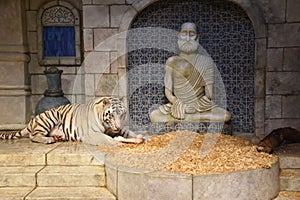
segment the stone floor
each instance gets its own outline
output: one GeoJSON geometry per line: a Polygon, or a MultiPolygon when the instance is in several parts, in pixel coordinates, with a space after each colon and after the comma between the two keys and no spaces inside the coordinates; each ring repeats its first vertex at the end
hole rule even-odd
{"type": "Polygon", "coordinates": [[[32,200],[53,199],[58,200],[62,199],[107,200],[113,200],[117,199],[106,189],[106,181],[104,164],[101,158],[101,153],[95,157],[90,152],[95,147],[88,147],[80,143],[74,142],[58,143],[48,145],[33,143],[25,139],[10,141],[0,141],[0,200],[7,200],[17,199],[32,200]]]}
{"type": "MultiPolygon", "coordinates": [[[[69,142],[52,144],[48,145],[33,143],[27,139],[20,139],[22,140],[6,141],[0,140],[0,199],[3,200],[21,199],[25,200],[62,199],[75,199],[94,200],[98,199],[107,200],[116,200],[115,196],[106,189],[106,178],[104,162],[104,155],[100,152],[96,151],[95,147],[75,142],[69,142]]],[[[281,193],[275,200],[300,200],[300,144],[288,145],[276,152],[280,158],[281,175],[280,180],[281,193]]]]}

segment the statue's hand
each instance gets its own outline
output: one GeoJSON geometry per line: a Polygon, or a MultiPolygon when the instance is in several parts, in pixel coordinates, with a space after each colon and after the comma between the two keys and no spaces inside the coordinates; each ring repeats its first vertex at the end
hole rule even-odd
{"type": "Polygon", "coordinates": [[[191,114],[196,113],[196,109],[194,107],[187,105],[185,111],[187,114],[191,114]]]}

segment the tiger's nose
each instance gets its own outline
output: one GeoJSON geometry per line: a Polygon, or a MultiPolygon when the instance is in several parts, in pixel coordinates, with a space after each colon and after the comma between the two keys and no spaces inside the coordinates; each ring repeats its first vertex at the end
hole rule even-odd
{"type": "Polygon", "coordinates": [[[115,125],[115,129],[116,131],[120,131],[121,129],[122,128],[118,125],[115,125]]]}

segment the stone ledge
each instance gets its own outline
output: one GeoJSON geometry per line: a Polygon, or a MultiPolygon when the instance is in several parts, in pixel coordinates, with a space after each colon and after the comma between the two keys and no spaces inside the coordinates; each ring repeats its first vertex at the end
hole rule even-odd
{"type": "Polygon", "coordinates": [[[238,200],[251,198],[256,199],[262,199],[266,200],[274,198],[279,194],[279,163],[277,162],[269,169],[259,169],[220,174],[194,175],[166,172],[120,167],[115,166],[109,163],[106,164],[107,188],[116,196],[121,200],[124,199],[136,200],[145,199],[167,199],[174,199],[193,200],[207,198],[221,200],[234,199],[238,200]]]}
{"type": "Polygon", "coordinates": [[[285,191],[289,191],[300,192],[300,169],[281,169],[280,182],[280,189],[285,191]]]}

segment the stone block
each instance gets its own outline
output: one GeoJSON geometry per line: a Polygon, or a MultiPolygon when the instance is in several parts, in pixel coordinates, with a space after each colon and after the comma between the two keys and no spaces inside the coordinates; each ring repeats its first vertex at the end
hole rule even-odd
{"type": "Polygon", "coordinates": [[[286,16],[287,22],[299,22],[300,20],[299,9],[300,11],[300,2],[297,0],[287,0],[287,7],[286,16]]]}
{"type": "Polygon", "coordinates": [[[86,54],[84,62],[85,73],[93,73],[97,74],[102,73],[109,73],[110,71],[110,65],[109,52],[90,52],[86,54]]]}
{"type": "Polygon", "coordinates": [[[266,94],[280,94],[287,95],[291,94],[295,95],[296,94],[300,94],[300,89],[299,84],[300,86],[300,81],[299,76],[300,78],[300,72],[267,72],[266,79],[266,94]]]}
{"type": "Polygon", "coordinates": [[[109,5],[124,4],[126,3],[125,0],[93,0],[93,4],[109,5]]]}
{"type": "Polygon", "coordinates": [[[38,55],[36,54],[31,54],[30,57],[30,61],[28,65],[29,69],[29,73],[32,74],[44,74],[45,68],[46,70],[45,66],[40,66],[38,62],[38,55]]]}
{"type": "Polygon", "coordinates": [[[87,51],[92,51],[94,47],[93,44],[93,30],[91,29],[84,29],[83,32],[83,38],[84,50],[87,51]]]}
{"type": "Polygon", "coordinates": [[[128,81],[127,77],[126,70],[125,68],[119,68],[119,94],[120,97],[125,97],[127,94],[127,90],[128,92],[127,87],[128,81]]]}
{"type": "Polygon", "coordinates": [[[117,74],[103,74],[101,75],[96,77],[96,82],[95,95],[98,96],[105,96],[118,95],[119,87],[118,79],[117,74]]]}
{"type": "Polygon", "coordinates": [[[0,193],[1,199],[9,200],[22,199],[33,190],[34,187],[30,186],[32,187],[0,187],[0,193]]]}
{"type": "Polygon", "coordinates": [[[37,10],[45,3],[43,1],[37,0],[30,0],[30,10],[37,10]]]}
{"type": "Polygon", "coordinates": [[[1,12],[0,19],[1,23],[0,36],[0,44],[13,45],[20,45],[24,44],[23,29],[24,29],[23,24],[22,12],[23,12],[20,1],[18,0],[13,0],[9,1],[2,1],[1,4],[1,12]]]}
{"type": "Polygon", "coordinates": [[[282,171],[281,169],[280,182],[280,186],[281,190],[287,191],[291,191],[300,192],[300,169],[283,169],[282,171]]]}
{"type": "Polygon", "coordinates": [[[255,68],[258,69],[264,69],[266,68],[266,64],[267,60],[266,59],[267,52],[266,45],[267,47],[266,43],[266,39],[264,38],[257,38],[256,41],[256,64],[255,68]]]}
{"type": "Polygon", "coordinates": [[[261,98],[265,96],[265,69],[259,69],[255,70],[255,96],[257,99],[257,97],[261,98]]]}
{"type": "Polygon", "coordinates": [[[281,23],[285,22],[285,8],[286,10],[285,2],[281,0],[273,0],[268,2],[266,6],[267,7],[266,12],[266,21],[269,23],[281,23]]]}
{"type": "Polygon", "coordinates": [[[94,6],[88,5],[84,6],[83,7],[83,27],[86,28],[93,28],[108,27],[109,25],[109,7],[107,6],[98,6],[92,5],[94,6]]]}
{"type": "Polygon", "coordinates": [[[47,145],[39,143],[35,143],[31,142],[28,138],[24,138],[24,139],[9,141],[11,142],[0,140],[0,166],[39,166],[46,165],[46,158],[45,154],[50,151],[52,150],[59,145],[58,143],[54,144],[49,144],[47,145]]]}
{"type": "Polygon", "coordinates": [[[85,77],[85,81],[84,79],[85,83],[84,83],[85,85],[85,94],[89,96],[95,96],[95,75],[93,74],[86,74],[85,77]]]}
{"type": "Polygon", "coordinates": [[[283,96],[282,99],[282,112],[283,118],[300,118],[300,103],[299,105],[300,99],[300,95],[297,95],[293,96],[283,96]]]}
{"type": "Polygon", "coordinates": [[[45,96],[41,94],[39,95],[31,95],[31,116],[35,115],[34,114],[35,108],[39,100],[45,96]]]}
{"type": "Polygon", "coordinates": [[[265,116],[268,118],[280,118],[282,117],[281,112],[282,114],[282,97],[278,95],[273,95],[275,96],[266,96],[266,112],[265,116]]]}
{"type": "Polygon", "coordinates": [[[81,90],[77,90],[80,88],[74,87],[74,82],[76,79],[76,75],[68,75],[70,74],[64,75],[64,73],[61,77],[62,91],[63,89],[64,94],[68,95],[75,94],[80,94],[81,90]]]}
{"type": "Polygon", "coordinates": [[[75,199],[88,200],[116,200],[116,197],[111,194],[106,188],[102,187],[87,187],[84,186],[80,187],[38,187],[28,195],[26,196],[26,200],[35,200],[50,199],[61,200],[65,199],[71,200],[75,199]]]}
{"type": "MultiPolygon", "coordinates": [[[[21,96],[17,95],[19,96],[0,96],[0,113],[2,113],[0,116],[0,123],[1,125],[10,124],[22,124],[22,125],[26,123],[28,119],[27,114],[28,116],[27,109],[29,109],[29,105],[27,105],[28,100],[26,96],[21,96]]],[[[7,89],[5,92],[7,93],[7,89]]]]}
{"type": "Polygon", "coordinates": [[[255,132],[256,134],[260,134],[264,133],[264,129],[265,127],[264,123],[265,117],[265,98],[263,97],[261,98],[255,98],[255,105],[254,103],[255,109],[255,132]]]}
{"type": "MultiPolygon", "coordinates": [[[[127,31],[130,27],[132,20],[137,14],[138,13],[137,10],[132,7],[128,7],[122,17],[123,18],[119,18],[120,22],[119,27],[120,32],[127,31]]],[[[118,20],[116,18],[115,22],[116,24],[118,20]]]]}
{"type": "Polygon", "coordinates": [[[105,161],[105,165],[106,179],[106,185],[108,190],[116,196],[118,191],[117,189],[118,173],[118,166],[114,165],[107,161],[105,161]]]}
{"type": "Polygon", "coordinates": [[[299,57],[300,53],[300,48],[285,48],[284,51],[284,61],[283,70],[286,71],[300,71],[300,61],[299,57]]]}
{"type": "Polygon", "coordinates": [[[24,77],[24,73],[25,67],[23,62],[1,62],[0,60],[0,85],[3,86],[8,86],[19,87],[24,85],[25,81],[24,77]]]}
{"type": "Polygon", "coordinates": [[[300,46],[300,23],[292,23],[288,24],[273,24],[269,25],[268,34],[269,35],[268,42],[268,47],[291,47],[300,46]]]}
{"type": "Polygon", "coordinates": [[[32,75],[31,78],[31,82],[32,94],[43,94],[46,89],[48,88],[46,76],[44,75],[32,75]]]}
{"type": "Polygon", "coordinates": [[[123,5],[114,5],[110,7],[111,16],[110,14],[111,20],[111,27],[120,27],[121,22],[125,19],[122,19],[126,16],[125,13],[131,9],[131,6],[123,5]]]}
{"type": "Polygon", "coordinates": [[[57,67],[61,70],[63,70],[63,74],[61,75],[76,75],[77,71],[78,71],[77,67],[73,66],[69,66],[65,67],[63,66],[59,66],[57,67]]]}
{"type": "Polygon", "coordinates": [[[38,42],[37,37],[37,32],[29,32],[27,33],[28,37],[28,41],[29,49],[31,53],[38,53],[38,47],[37,44],[38,44],[37,40],[38,42]]]}
{"type": "Polygon", "coordinates": [[[37,11],[28,11],[27,10],[26,15],[27,22],[29,22],[31,23],[27,23],[27,31],[37,31],[37,26],[36,21],[37,21],[36,17],[37,15],[37,11]]]}
{"type": "Polygon", "coordinates": [[[37,185],[40,186],[50,187],[51,186],[62,186],[69,187],[76,186],[95,187],[101,187],[105,186],[105,175],[103,166],[47,166],[39,172],[38,171],[37,178],[37,185]]]}
{"type": "Polygon", "coordinates": [[[92,4],[92,0],[82,0],[83,5],[88,5],[92,4]]]}
{"type": "Polygon", "coordinates": [[[110,52],[110,57],[111,69],[111,73],[118,73],[120,67],[121,68],[126,68],[126,58],[123,54],[123,56],[118,56],[118,53],[116,52],[110,52]]]}
{"type": "Polygon", "coordinates": [[[283,48],[276,48],[274,49],[268,49],[267,57],[268,63],[267,67],[267,71],[282,71],[283,65],[283,48]]]}
{"type": "MultiPolygon", "coordinates": [[[[293,169],[297,169],[299,170],[300,163],[300,155],[298,154],[300,150],[300,145],[299,143],[296,143],[292,144],[288,144],[286,145],[282,148],[275,152],[279,157],[280,168],[283,170],[284,169],[289,169],[287,170],[293,169]]],[[[298,170],[298,174],[299,172],[298,170]]]]}
{"type": "Polygon", "coordinates": [[[283,127],[293,127],[299,130],[300,130],[300,119],[286,119],[280,118],[282,119],[266,119],[265,122],[265,134],[269,134],[272,130],[283,127]]]}
{"type": "Polygon", "coordinates": [[[157,172],[152,172],[148,174],[146,174],[147,178],[147,188],[146,190],[148,194],[147,195],[146,199],[150,200],[155,199],[165,199],[188,200],[192,200],[193,196],[192,185],[192,175],[188,174],[179,173],[175,173],[156,171],[157,172]]]}
{"type": "Polygon", "coordinates": [[[148,177],[145,175],[152,171],[144,169],[136,169],[125,167],[119,167],[118,170],[118,181],[117,186],[118,190],[117,191],[117,195],[119,200],[136,200],[147,199],[147,183],[148,177]]]}
{"type": "Polygon", "coordinates": [[[278,162],[269,169],[257,169],[253,170],[241,171],[229,173],[214,174],[202,175],[197,175],[193,177],[193,199],[196,200],[205,199],[232,200],[249,199],[250,196],[252,200],[253,199],[264,199],[268,200],[272,199],[278,195],[279,191],[279,166],[278,162]]]}
{"type": "Polygon", "coordinates": [[[49,153],[47,155],[47,165],[59,165],[57,166],[64,165],[71,165],[69,166],[80,165],[86,166],[93,165],[101,165],[105,164],[101,160],[97,159],[90,153],[92,151],[88,151],[87,148],[90,145],[86,145],[80,142],[65,142],[60,144],[60,146],[49,153]]]}
{"type": "Polygon", "coordinates": [[[117,29],[95,29],[94,32],[94,46],[95,50],[104,51],[109,51],[116,50],[116,40],[115,38],[118,32],[117,29]]]}
{"type": "Polygon", "coordinates": [[[152,3],[152,0],[145,0],[135,1],[129,0],[133,7],[137,10],[141,10],[152,3]]]}
{"type": "Polygon", "coordinates": [[[31,186],[33,187],[36,185],[35,176],[37,172],[43,168],[43,166],[12,166],[8,167],[0,167],[0,175],[1,173],[0,180],[0,187],[27,187],[31,186]]]}

